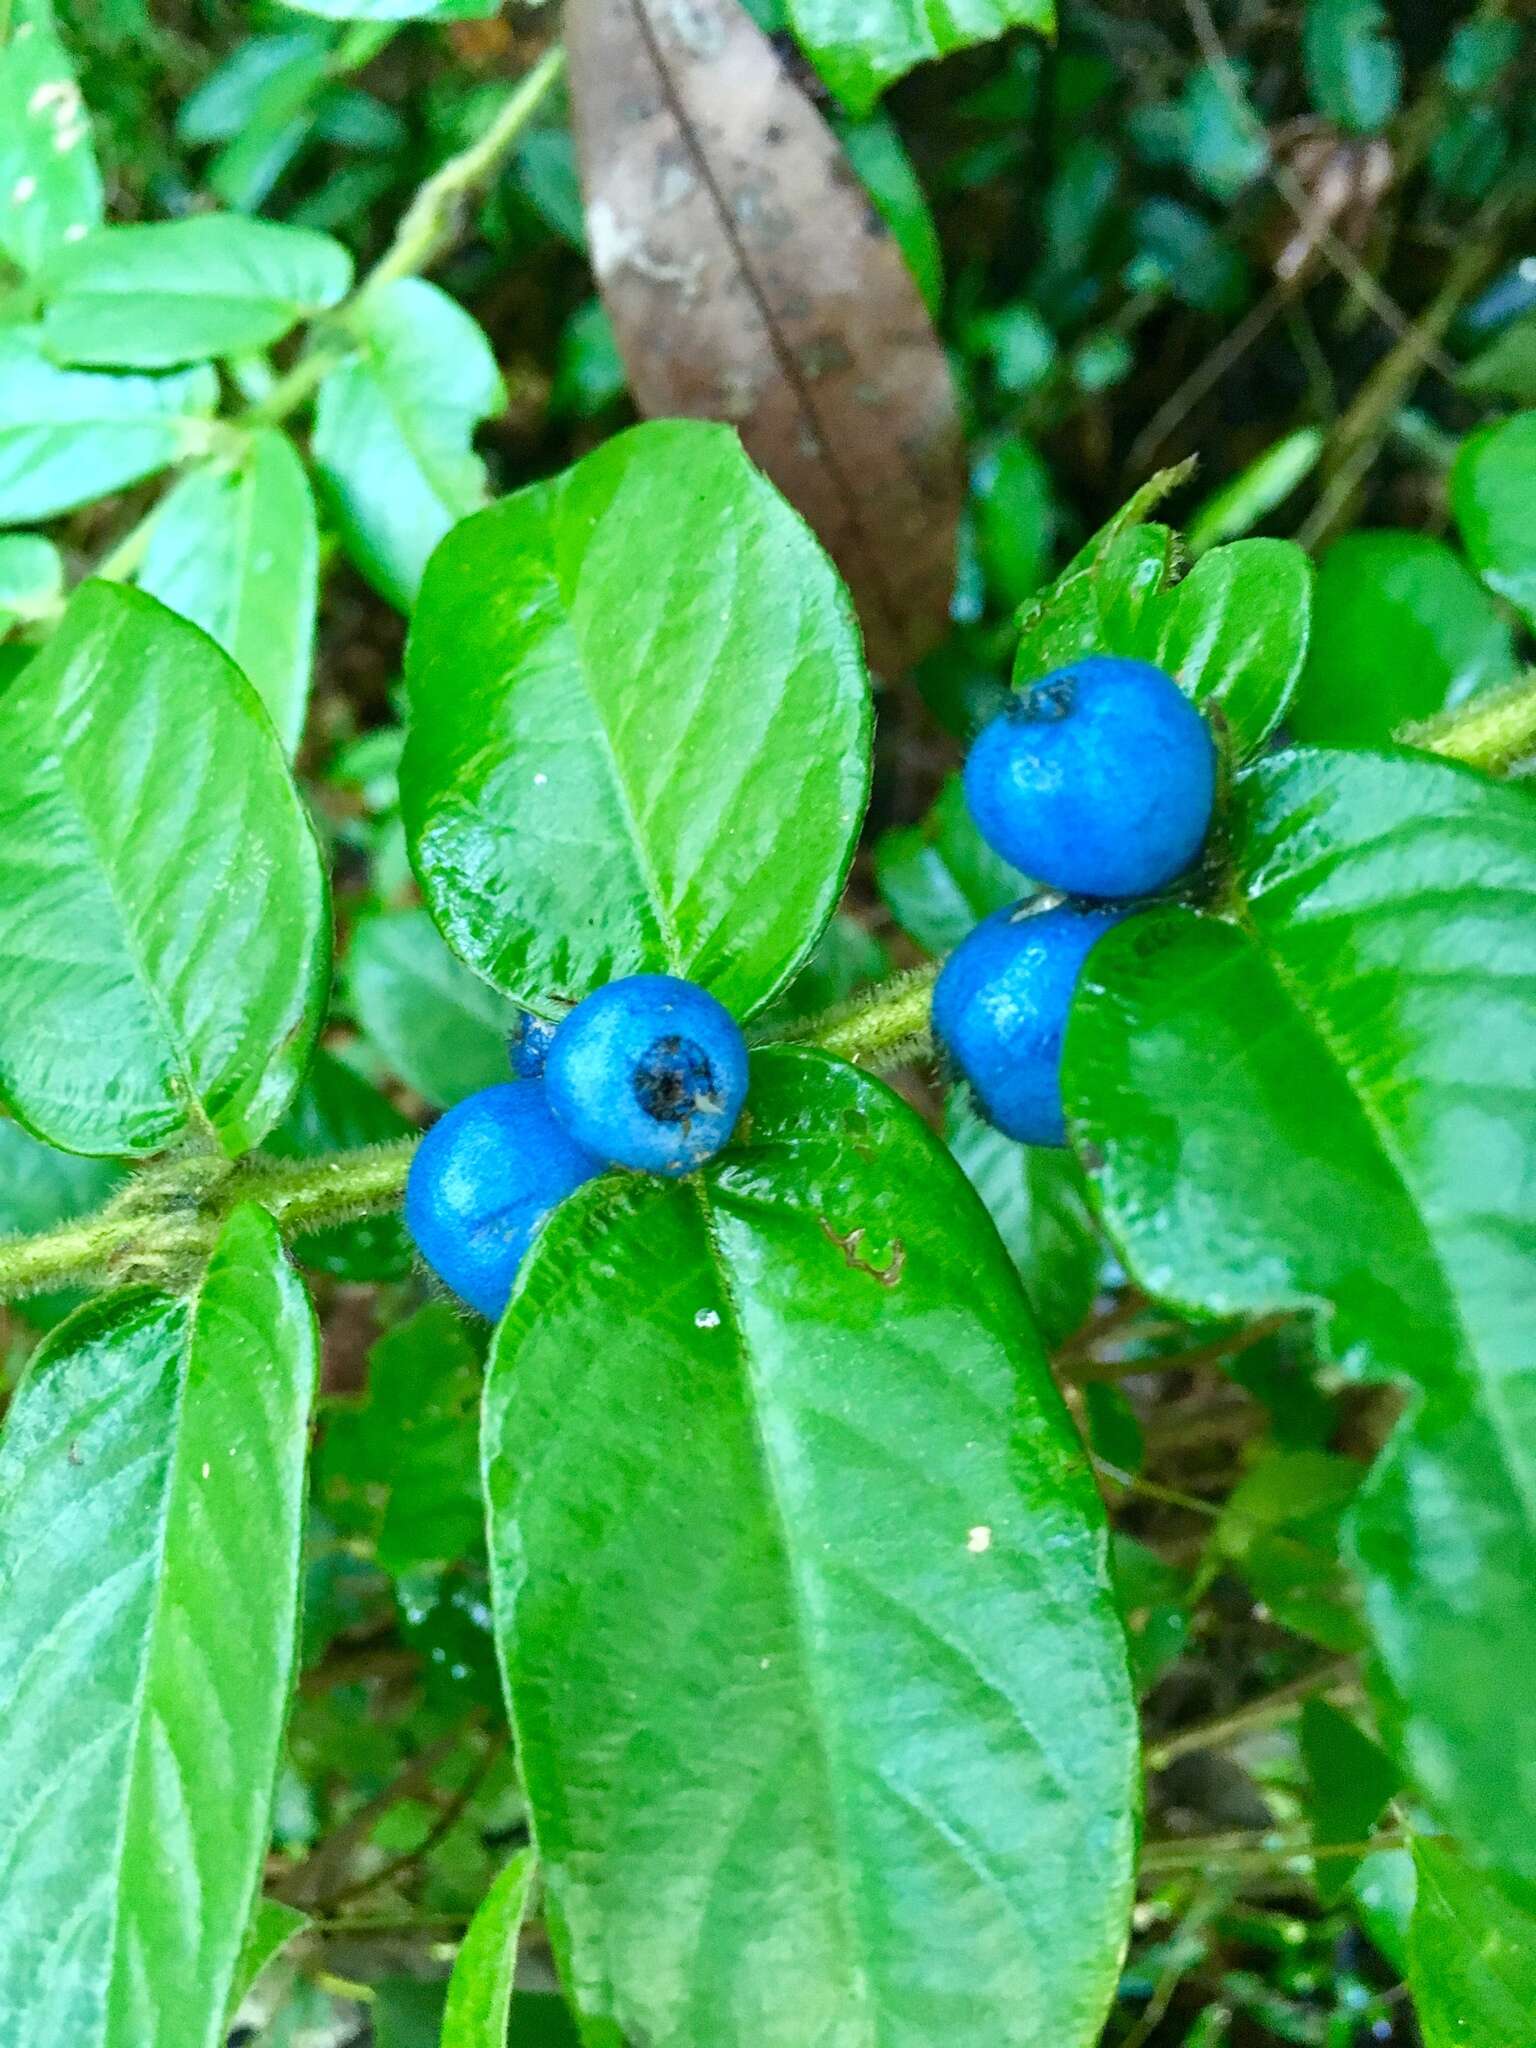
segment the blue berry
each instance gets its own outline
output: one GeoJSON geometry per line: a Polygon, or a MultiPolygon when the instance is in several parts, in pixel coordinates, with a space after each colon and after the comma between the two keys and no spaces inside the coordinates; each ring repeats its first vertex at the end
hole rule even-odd
{"type": "Polygon", "coordinates": [[[557,1204],[600,1171],[600,1162],[582,1150],[551,1114],[541,1084],[519,1080],[484,1089],[452,1108],[426,1133],[411,1164],[405,1199],[406,1224],[421,1255],[450,1289],[486,1317],[495,1320],[503,1313],[519,1268],[533,1237],[557,1204]]]}
{"type": "Polygon", "coordinates": [[[947,960],[934,991],[933,1022],[935,1035],[971,1086],[982,1114],[1003,1133],[1028,1144],[1060,1146],[1066,1138],[1060,1083],[1063,1038],[1071,1000],[1089,952],[1099,938],[1129,913],[1118,909],[1087,909],[1066,905],[1038,911],[1025,904],[994,914],[976,927],[947,960]]]}
{"type": "Polygon", "coordinates": [[[546,1081],[551,1107],[577,1142],[608,1162],[675,1177],[693,1170],[727,1143],[740,1115],[749,1083],[747,1050],[739,1027],[717,1000],[692,983],[665,975],[641,974],[610,983],[585,999],[557,1028],[548,1057],[546,1081]]]}
{"type": "Polygon", "coordinates": [[[556,1028],[555,1024],[528,1011],[520,1011],[508,1039],[507,1051],[512,1072],[520,1080],[537,1080],[544,1075],[548,1051],[556,1028]]]}
{"type": "Polygon", "coordinates": [[[1097,898],[1133,897],[1161,889],[1192,865],[1210,828],[1216,785],[1216,753],[1205,721],[1168,674],[1148,663],[1095,655],[1058,670],[1018,694],[981,732],[965,765],[965,790],[973,817],[986,843],[1025,874],[1051,889],[1097,898]]]}

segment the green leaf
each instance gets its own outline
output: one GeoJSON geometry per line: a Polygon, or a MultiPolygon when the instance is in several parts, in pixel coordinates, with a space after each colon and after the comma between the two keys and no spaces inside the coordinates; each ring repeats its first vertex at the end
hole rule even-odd
{"type": "Polygon", "coordinates": [[[1186,542],[1195,556],[1218,544],[1240,538],[1276,511],[1319,463],[1326,440],[1321,428],[1305,427],[1281,438],[1203,503],[1190,518],[1186,542]]]}
{"type": "Polygon", "coordinates": [[[307,1913],[276,1898],[259,1898],[246,1933],[227,2002],[227,2020],[232,2021],[235,2012],[268,1965],[273,1962],[296,1936],[311,1924],[307,1913]]]}
{"type": "Polygon", "coordinates": [[[1135,1739],[1123,1638],[1112,1606],[1100,1509],[1011,1266],[983,1210],[938,1141],[887,1087],[822,1054],[774,1049],[755,1058],[749,1140],[685,1183],[605,1177],[558,1210],[531,1256],[499,1332],[488,1385],[484,1444],[498,1632],[541,1862],[568,1951],[570,1985],[595,2039],[663,2039],[673,2048],[794,2048],[965,2038],[997,2048],[1084,2048],[1097,2041],[1126,1934],[1134,1834],[1135,1739]]]}
{"type": "Polygon", "coordinates": [[[1021,435],[1010,435],[984,454],[973,468],[972,486],[977,548],[991,594],[1001,607],[1013,611],[1039,588],[1056,543],[1057,511],[1049,468],[1034,446],[1021,435]]]}
{"type": "Polygon", "coordinates": [[[265,428],[254,435],[235,466],[209,465],[190,473],[171,492],[156,515],[138,585],[213,637],[242,669],[266,707],[290,758],[302,737],[309,695],[318,590],[318,538],[313,494],[303,464],[285,434],[265,428]]]}
{"type": "Polygon", "coordinates": [[[788,16],[797,38],[832,91],[854,114],[867,114],[887,87],[919,64],[997,37],[1020,25],[1051,35],[1056,27],[1055,0],[929,0],[918,9],[905,0],[788,0],[788,16]]]}
{"type": "Polygon", "coordinates": [[[1020,898],[1027,888],[1019,873],[986,845],[971,818],[960,777],[948,778],[927,817],[918,825],[892,828],[881,835],[874,848],[874,870],[882,895],[901,927],[929,953],[940,957],[960,943],[980,920],[1020,898]]]}
{"type": "Polygon", "coordinates": [[[811,952],[840,894],[868,794],[870,705],[858,634],[846,594],[818,542],[722,427],[684,421],[649,424],[612,439],[554,481],[522,491],[461,526],[433,560],[406,656],[412,721],[401,773],[402,811],[425,898],[453,950],[497,987],[535,1003],[554,994],[578,997],[616,976],[648,969],[695,979],[741,1015],[766,1004],[811,952]]]}
{"type": "Polygon", "coordinates": [[[454,523],[486,502],[485,468],[471,448],[475,428],[504,403],[503,386],[488,339],[471,317],[441,290],[419,279],[403,279],[367,295],[354,320],[360,346],[357,354],[326,377],[318,396],[312,451],[348,554],[376,589],[400,610],[410,611],[429,555],[454,523]]]}
{"type": "Polygon", "coordinates": [[[0,1665],[9,1675],[8,1711],[0,1728],[0,1838],[8,1847],[0,1890],[0,2038],[83,2048],[143,2048],[150,2042],[209,2048],[223,2040],[225,2014],[262,1865],[296,1639],[307,1425],[318,1347],[310,1307],[265,1213],[247,1206],[236,1211],[192,1300],[136,1289],[85,1308],[44,1343],[17,1397],[0,1451],[0,1665]]]}
{"type": "Polygon", "coordinates": [[[1080,1328],[1093,1305],[1102,1261],[1098,1238],[1088,1206],[1080,1168],[1069,1152],[1020,1145],[984,1122],[956,1092],[950,1098],[945,1132],[951,1151],[985,1204],[1023,1280],[1039,1329],[1048,1346],[1054,1346],[1080,1328]]]}
{"type": "Polygon", "coordinates": [[[100,222],[103,202],[101,180],[90,136],[89,120],[64,47],[49,26],[29,19],[18,24],[0,45],[0,252],[25,273],[35,273],[52,252],[77,240],[100,222]]]}
{"type": "Polygon", "coordinates": [[[361,1029],[387,1066],[431,1105],[446,1109],[481,1088],[509,1079],[506,1044],[516,1018],[516,1006],[469,972],[450,954],[424,911],[409,911],[370,918],[356,929],[346,964],[348,1000],[361,1029]]]}
{"type": "Polygon", "coordinates": [[[475,1914],[457,1956],[449,1983],[441,2033],[441,2048],[506,2048],[520,1934],[537,1869],[533,1851],[524,1849],[505,1866],[475,1914]]]}
{"type": "Polygon", "coordinates": [[[352,259],[341,243],[312,230],[235,214],[204,214],[169,222],[108,226],[54,254],[44,276],[43,342],[50,356],[65,364],[151,370],[269,348],[301,321],[340,302],[351,285],[352,259]]]}
{"type": "Polygon", "coordinates": [[[1528,623],[1536,623],[1536,500],[1530,485],[1536,469],[1536,411],[1522,413],[1471,436],[1461,449],[1450,479],[1452,506],[1472,564],[1492,589],[1513,601],[1528,623]]]}
{"type": "Polygon", "coordinates": [[[113,1162],[66,1153],[37,1139],[20,1125],[0,1117],[0,1234],[36,1233],[102,1206],[123,1178],[123,1169],[113,1162]]]}
{"type": "Polygon", "coordinates": [[[258,1142],[284,1110],[304,1070],[328,989],[329,911],[318,846],[267,719],[245,680],[205,636],[141,593],[91,582],[78,590],[55,636],[0,697],[0,859],[8,879],[0,906],[0,974],[8,994],[0,1020],[0,1094],[36,1133],[71,1151],[128,1155],[152,1153],[189,1136],[237,1155],[258,1142]]]}
{"type": "Polygon", "coordinates": [[[208,417],[218,400],[217,377],[207,365],[164,377],[115,375],[62,369],[46,358],[35,330],[0,328],[0,525],[48,518],[116,491],[152,475],[206,444],[208,417]]]}
{"type": "Polygon", "coordinates": [[[1341,1517],[1358,1492],[1365,1474],[1357,1462],[1319,1449],[1268,1449],[1261,1453],[1230,1495],[1211,1536],[1211,1569],[1230,1564],[1248,1583],[1257,1598],[1281,1626],[1339,1652],[1355,1652],[1364,1641],[1351,1586],[1339,1556],[1341,1517]]]}
{"type": "Polygon", "coordinates": [[[1408,1978],[1425,2048],[1523,2048],[1530,2038],[1532,2013],[1536,2010],[1536,1890],[1504,1882],[1474,1867],[1450,1841],[1417,1839],[1412,1847],[1418,1887],[1408,1942],[1408,1978]]]}
{"type": "Polygon", "coordinates": [[[1303,29],[1303,52],[1310,91],[1316,111],[1345,128],[1362,134],[1382,130],[1397,110],[1401,97],[1403,62],[1383,0],[1308,0],[1303,29]]]}
{"type": "Polygon", "coordinates": [[[1536,852],[1527,793],[1424,756],[1390,752],[1286,755],[1259,763],[1239,780],[1233,925],[1167,908],[1129,919],[1097,949],[1067,1033],[1065,1085],[1075,1135],[1093,1159],[1096,1199],[1126,1266],[1152,1294],[1219,1315],[1316,1308],[1330,1353],[1353,1370],[1398,1378],[1414,1391],[1412,1406],[1347,1520],[1375,1647],[1386,1724],[1420,1788],[1458,1832],[1516,1871],[1536,1872],[1536,1848],[1523,1818],[1536,1794],[1536,1710],[1524,1675],[1536,1666],[1536,1425],[1536,1359],[1528,1310],[1536,1232],[1536,1183],[1522,1165],[1536,1135],[1536,983],[1529,944],[1536,852]]]}
{"type": "MultiPolygon", "coordinates": [[[[1393,1763],[1352,1717],[1323,1699],[1308,1699],[1303,1706],[1299,1728],[1300,1750],[1312,1789],[1308,1810],[1314,1841],[1325,1846],[1344,1846],[1367,1838],[1388,1803],[1401,1788],[1401,1776],[1393,1763]]],[[[1333,1903],[1345,1893],[1360,1860],[1336,1857],[1317,1863],[1312,1879],[1324,1903],[1333,1903]]]]}
{"type": "Polygon", "coordinates": [[[1528,313],[1502,329],[1486,349],[1473,358],[1461,372],[1457,381],[1462,389],[1479,397],[1506,398],[1524,406],[1536,401],[1536,313],[1528,313]]]}
{"type": "Polygon", "coordinates": [[[861,121],[837,124],[838,138],[907,263],[931,317],[937,322],[941,314],[944,288],[942,248],[933,215],[914,166],[894,124],[879,113],[861,121]]]}
{"type": "MultiPolygon", "coordinates": [[[[266,1138],[264,1149],[274,1157],[294,1159],[321,1158],[338,1151],[391,1142],[409,1135],[414,1128],[390,1102],[333,1054],[319,1049],[284,1119],[266,1138]]],[[[299,1266],[358,1284],[404,1279],[411,1269],[412,1253],[400,1214],[372,1216],[299,1236],[293,1243],[293,1254],[299,1266]]]]}
{"type": "Polygon", "coordinates": [[[1404,725],[1430,717],[1488,685],[1512,679],[1517,667],[1513,637],[1497,605],[1450,547],[1427,535],[1387,531],[1352,533],[1335,544],[1325,556],[1318,576],[1312,643],[1306,668],[1289,716],[1290,730],[1301,741],[1345,745],[1382,743],[1404,725]]]}
{"type": "Polygon", "coordinates": [[[1211,550],[1172,589],[1152,594],[1136,614],[1133,629],[1107,651],[1140,656],[1167,669],[1197,704],[1221,714],[1238,757],[1252,753],[1282,720],[1305,661],[1311,628],[1312,567],[1299,546],[1285,540],[1249,539],[1211,550]]]}
{"type": "Polygon", "coordinates": [[[340,1525],[365,1533],[384,1568],[395,1576],[423,1565],[450,1562],[478,1548],[484,1518],[475,1470],[481,1373],[479,1357],[456,1311],[435,1301],[389,1331],[371,1350],[367,1398],[355,1407],[337,1409],[328,1422],[319,1461],[321,1496],[340,1525]]]}
{"type": "Polygon", "coordinates": [[[0,637],[18,620],[30,621],[46,618],[60,606],[64,584],[64,564],[56,546],[44,536],[26,533],[0,534],[0,637]]]}

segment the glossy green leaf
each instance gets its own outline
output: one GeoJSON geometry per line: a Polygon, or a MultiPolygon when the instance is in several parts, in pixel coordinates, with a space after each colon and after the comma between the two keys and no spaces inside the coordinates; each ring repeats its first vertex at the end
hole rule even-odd
{"type": "Polygon", "coordinates": [[[14,1122],[0,1116],[0,1234],[35,1233],[101,1206],[121,1181],[123,1169],[112,1161],[69,1154],[45,1143],[14,1122]]]}
{"type": "Polygon", "coordinates": [[[948,778],[927,817],[916,826],[895,827],[882,834],[874,849],[874,869],[881,892],[900,926],[929,953],[941,957],[962,941],[980,920],[1020,898],[1028,886],[1012,867],[986,845],[971,818],[959,776],[948,778]]]}
{"type": "Polygon", "coordinates": [[[1011,435],[984,454],[974,467],[972,485],[976,546],[991,594],[1002,609],[1014,610],[1033,595],[1044,575],[1056,541],[1057,509],[1049,468],[1035,447],[1021,435],[1011,435]]]}
{"type": "Polygon", "coordinates": [[[338,303],[351,286],[352,260],[342,244],[312,230],[235,214],[203,214],[168,222],[107,226],[55,253],[43,279],[46,302],[42,325],[43,345],[56,361],[74,365],[152,370],[269,348],[301,321],[338,303]]]}
{"type": "Polygon", "coordinates": [[[102,186],[90,134],[89,118],[63,45],[44,20],[16,20],[7,36],[0,32],[0,252],[25,273],[35,273],[53,251],[76,242],[98,224],[102,215],[102,186]]]}
{"type": "Polygon", "coordinates": [[[64,584],[64,564],[56,546],[44,536],[26,533],[0,534],[0,637],[18,620],[31,621],[48,617],[60,605],[64,584]]]}
{"type": "Polygon", "coordinates": [[[1498,607],[1458,555],[1440,541],[1426,535],[1387,531],[1349,534],[1330,549],[1319,571],[1311,652],[1288,722],[1297,740],[1346,745],[1387,741],[1403,725],[1430,717],[1487,685],[1512,679],[1517,667],[1512,633],[1498,607]]]}
{"type": "Polygon", "coordinates": [[[476,1468],[481,1374],[479,1356],[457,1312],[445,1302],[433,1302],[387,1332],[371,1351],[367,1396],[360,1404],[337,1408],[328,1421],[319,1461],[320,1494],[339,1525],[365,1535],[385,1569],[396,1575],[429,1564],[450,1562],[478,1548],[483,1518],[476,1468]]]}
{"type": "MultiPolygon", "coordinates": [[[[292,1159],[321,1158],[335,1152],[390,1142],[408,1136],[414,1128],[386,1097],[324,1048],[318,1050],[283,1121],[266,1137],[263,1150],[275,1157],[292,1159]]],[[[359,1284],[403,1279],[410,1272],[412,1256],[401,1215],[390,1212],[300,1235],[293,1243],[293,1255],[299,1266],[359,1284]]]]}
{"type": "Polygon", "coordinates": [[[1138,611],[1131,631],[1108,651],[1140,656],[1169,670],[1192,700],[1223,717],[1232,747],[1240,758],[1256,749],[1283,718],[1306,659],[1312,608],[1312,569],[1307,557],[1293,542],[1251,538],[1206,552],[1179,583],[1150,597],[1138,611]]]}
{"type": "Polygon", "coordinates": [[[957,1093],[951,1095],[945,1131],[952,1152],[985,1204],[1023,1280],[1042,1336],[1050,1347],[1059,1343],[1083,1325],[1094,1302],[1102,1260],[1097,1233],[1089,1210],[1080,1167],[1069,1152],[1020,1145],[984,1122],[957,1093]]]}
{"type": "Polygon", "coordinates": [[[1527,2048],[1536,2006],[1536,1889],[1507,1883],[1473,1866],[1452,1842],[1418,1838],[1412,1847],[1418,1887],[1408,1941],[1408,1979],[1425,2048],[1527,2048]]]}
{"type": "Polygon", "coordinates": [[[515,1855],[499,1875],[475,1915],[461,1945],[449,1983],[441,2033],[441,2048],[506,2048],[516,1970],[518,1941],[537,1869],[531,1849],[515,1855]]]}
{"type": "Polygon", "coordinates": [[[0,855],[8,880],[0,902],[0,975],[8,995],[0,1019],[0,1095],[37,1134],[69,1150],[146,1155],[188,1136],[236,1155],[258,1142],[284,1110],[305,1067],[329,982],[329,908],[318,846],[265,714],[239,672],[205,636],[140,592],[89,582],[77,593],[53,639],[0,697],[0,855]]]}
{"type": "Polygon", "coordinates": [[[504,400],[503,388],[490,343],[475,321],[448,295],[420,279],[403,279],[368,295],[355,320],[359,352],[325,378],[317,400],[313,453],[347,552],[376,589],[402,611],[411,609],[428,556],[454,523],[486,502],[485,467],[471,448],[474,431],[504,400]]]}
{"type": "Polygon", "coordinates": [[[510,1078],[506,1048],[517,1007],[467,970],[450,954],[425,911],[410,911],[369,918],[354,934],[346,964],[346,987],[351,1008],[368,1040],[389,1068],[431,1105],[446,1109],[479,1089],[510,1078]]]}
{"type": "Polygon", "coordinates": [[[268,1841],[270,1805],[294,1660],[307,1427],[318,1353],[312,1315],[268,1216],[249,1206],[236,1211],[192,1300],[136,1289],[83,1309],[46,1342],[17,1397],[0,1451],[0,1667],[8,1674],[7,1712],[0,1727],[0,1835],[7,1863],[0,1891],[0,2039],[84,2048],[211,2048],[224,2037],[224,2018],[268,1841]]]}
{"type": "Polygon", "coordinates": [[[49,518],[151,476],[206,444],[208,418],[218,399],[217,378],[206,366],[167,376],[117,375],[60,368],[46,357],[35,329],[0,329],[0,525],[49,518]]]}
{"type": "Polygon", "coordinates": [[[1536,314],[1528,313],[1503,328],[1483,351],[1474,357],[1459,374],[1458,382],[1462,389],[1479,397],[1506,398],[1526,407],[1536,400],[1536,314]]]}
{"type": "Polygon", "coordinates": [[[888,86],[922,63],[998,37],[1021,25],[1050,35],[1056,27],[1055,0],[931,0],[917,8],[907,0],[788,0],[788,14],[794,33],[833,92],[853,113],[866,114],[888,86]]]}
{"type": "Polygon", "coordinates": [[[302,462],[285,434],[266,428],[252,437],[235,466],[209,465],[186,476],[169,495],[155,517],[148,551],[138,578],[140,587],[203,629],[231,655],[265,704],[287,753],[293,755],[302,736],[309,694],[318,592],[318,537],[313,494],[302,462]]]}
{"type": "Polygon", "coordinates": [[[827,2048],[969,2039],[1000,2048],[1084,2048],[1097,2041],[1125,1940],[1134,1834],[1135,1740],[1123,1641],[1109,1594],[1102,1523],[1079,1445],[1046,1368],[1017,1278],[980,1204],[937,1140],[885,1085],[817,1053],[771,1050],[754,1061],[750,1138],[687,1183],[608,1176],[562,1206],[535,1247],[498,1335],[487,1393],[485,1450],[498,1630],[542,1866],[567,1947],[569,1983],[594,2039],[667,2041],[669,2048],[827,2048]]]}
{"type": "Polygon", "coordinates": [[[1531,488],[1536,470],[1536,411],[1523,413],[1472,436],[1462,448],[1451,477],[1451,503],[1472,564],[1492,589],[1511,600],[1529,622],[1536,622],[1536,497],[1531,488]]]}
{"type": "Polygon", "coordinates": [[[1067,1033],[1066,1085],[1074,1131],[1093,1159],[1096,1198],[1126,1265],[1150,1292],[1198,1310],[1239,1315],[1286,1307],[1318,1309],[1328,1350],[1350,1368],[1401,1379],[1413,1402],[1348,1520],[1388,1727],[1420,1788],[1458,1832],[1516,1871],[1536,1872],[1536,1847],[1522,1817],[1536,1797],[1536,1710],[1523,1675],[1536,1665],[1536,1353],[1532,1353],[1536,1186],[1524,1164],[1536,1135],[1536,967],[1530,942],[1536,851],[1528,794],[1426,756],[1389,752],[1281,755],[1249,770],[1238,786],[1236,924],[1163,909],[1128,920],[1097,949],[1067,1033]]]}
{"type": "Polygon", "coordinates": [[[740,1014],[764,1005],[810,953],[839,896],[863,813],[869,774],[869,694],[853,612],[834,570],[805,525],[746,458],[733,432],[697,422],[664,422],[620,434],[552,482],[526,489],[464,524],[437,554],[425,583],[407,653],[412,723],[401,772],[402,809],[426,900],[454,950],[496,986],[525,999],[581,995],[618,975],[650,969],[697,980],[740,1014]]]}

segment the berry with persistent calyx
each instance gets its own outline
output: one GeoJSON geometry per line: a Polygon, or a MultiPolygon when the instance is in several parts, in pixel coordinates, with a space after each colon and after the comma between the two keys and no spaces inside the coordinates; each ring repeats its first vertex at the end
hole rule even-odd
{"type": "Polygon", "coordinates": [[[412,1161],[405,1197],[406,1225],[421,1254],[450,1290],[492,1321],[503,1313],[524,1254],[549,1213],[566,1197],[601,1171],[601,1162],[582,1150],[551,1113],[541,1084],[517,1080],[482,1090],[451,1109],[426,1133],[412,1161]]]}
{"type": "Polygon", "coordinates": [[[1031,1145],[1060,1146],[1066,1137],[1061,1091],[1062,1046],[1069,1007],[1084,965],[1095,943],[1129,912],[1064,905],[1037,911],[1026,903],[994,914],[974,929],[944,964],[933,995],[934,1034],[970,1085],[985,1118],[1009,1136],[1031,1145]]]}
{"type": "Polygon", "coordinates": [[[748,1084],[748,1052],[739,1026],[719,1002],[693,983],[665,975],[641,974],[610,983],[582,1001],[558,1026],[547,1058],[546,1081],[551,1108],[579,1144],[609,1162],[666,1176],[691,1172],[726,1144],[742,1111],[748,1084]]]}
{"type": "Polygon", "coordinates": [[[1210,827],[1216,788],[1216,753],[1206,722],[1167,673],[1145,662],[1095,655],[1078,661],[1019,692],[978,736],[965,766],[964,783],[971,814],[987,844],[1033,880],[1062,892],[1099,898],[1134,897],[1161,889],[1195,861],[1210,827]]]}
{"type": "Polygon", "coordinates": [[[544,1075],[548,1052],[556,1027],[554,1023],[527,1011],[521,1011],[508,1038],[507,1049],[510,1066],[515,1076],[523,1080],[537,1080],[544,1075]]]}

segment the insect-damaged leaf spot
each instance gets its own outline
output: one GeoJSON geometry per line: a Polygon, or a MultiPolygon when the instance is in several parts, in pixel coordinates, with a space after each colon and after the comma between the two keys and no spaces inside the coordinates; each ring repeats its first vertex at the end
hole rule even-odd
{"type": "Polygon", "coordinates": [[[898,673],[929,648],[945,628],[962,486],[957,415],[946,359],[911,276],[838,142],[737,0],[573,0],[566,14],[574,109],[594,267],[641,411],[727,420],[739,428],[748,451],[816,528],[854,591],[874,667],[898,673]]]}

